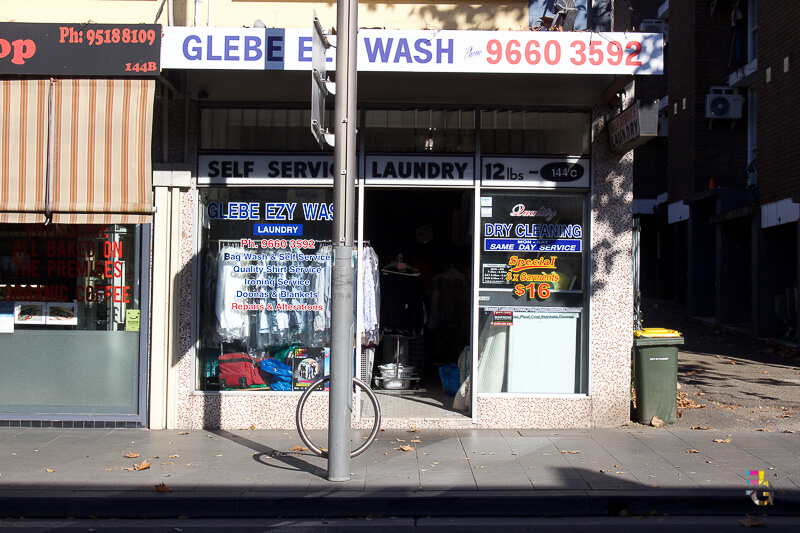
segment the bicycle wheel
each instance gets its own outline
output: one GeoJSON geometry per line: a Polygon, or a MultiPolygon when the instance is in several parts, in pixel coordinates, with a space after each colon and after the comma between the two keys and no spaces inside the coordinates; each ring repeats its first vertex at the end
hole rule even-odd
{"type": "MultiPolygon", "coordinates": [[[[327,451],[320,448],[313,443],[308,436],[305,430],[302,419],[302,412],[306,401],[313,391],[321,387],[326,382],[330,381],[330,376],[324,376],[313,383],[306,389],[299,400],[296,412],[296,424],[301,439],[308,448],[316,454],[322,457],[327,457],[327,451]]],[[[369,398],[372,404],[375,414],[375,421],[371,433],[364,443],[349,454],[351,458],[358,456],[366,450],[372,443],[379,432],[381,420],[380,406],[377,397],[368,385],[359,379],[354,377],[353,381],[355,385],[363,390],[369,398]]]]}

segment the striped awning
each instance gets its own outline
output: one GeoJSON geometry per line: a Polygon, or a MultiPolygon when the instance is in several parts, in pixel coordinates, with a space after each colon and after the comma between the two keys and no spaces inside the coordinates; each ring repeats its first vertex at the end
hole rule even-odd
{"type": "Polygon", "coordinates": [[[48,145],[48,104],[50,80],[0,80],[0,223],[42,223],[45,219],[45,209],[48,145]]]}
{"type": "Polygon", "coordinates": [[[48,209],[54,223],[144,223],[150,220],[153,207],[151,149],[152,119],[155,84],[154,80],[122,79],[76,79],[54,81],[51,108],[52,123],[50,133],[52,156],[50,167],[48,209]]]}

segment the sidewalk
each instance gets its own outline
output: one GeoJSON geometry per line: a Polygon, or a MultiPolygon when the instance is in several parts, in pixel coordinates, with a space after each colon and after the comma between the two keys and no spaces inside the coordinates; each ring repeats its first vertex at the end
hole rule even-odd
{"type": "MultiPolygon", "coordinates": [[[[744,431],[734,432],[656,428],[569,430],[389,430],[381,432],[373,446],[351,462],[352,481],[337,484],[326,480],[326,460],[305,451],[291,451],[302,444],[296,432],[279,430],[227,431],[159,431],[124,429],[1,428],[0,433],[0,517],[57,518],[71,517],[124,518],[236,518],[397,516],[402,517],[483,517],[651,515],[800,515],[800,433],[744,431]],[[750,470],[761,470],[775,491],[773,507],[757,507],[745,493],[750,470]],[[150,468],[133,470],[145,460],[150,468]]],[[[311,439],[324,445],[324,433],[314,432],[311,439]]],[[[368,433],[354,432],[357,440],[368,433]]]]}

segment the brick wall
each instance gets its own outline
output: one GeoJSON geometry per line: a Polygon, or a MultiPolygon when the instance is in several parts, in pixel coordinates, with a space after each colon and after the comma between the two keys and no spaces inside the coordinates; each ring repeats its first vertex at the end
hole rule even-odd
{"type": "Polygon", "coordinates": [[[669,145],[668,162],[669,168],[668,189],[670,202],[685,199],[694,193],[707,189],[711,178],[717,187],[743,187],[746,182],[746,122],[744,118],[737,121],[717,119],[712,122],[705,118],[705,98],[711,86],[727,85],[728,75],[742,64],[730,59],[731,44],[734,33],[731,23],[731,12],[728,4],[719,3],[712,18],[707,2],[676,2],[670,5],[670,35],[668,60],[669,82],[669,145]]]}
{"type": "Polygon", "coordinates": [[[800,190],[800,38],[800,3],[795,0],[774,0],[767,2],[759,2],[758,59],[757,83],[754,88],[758,91],[757,152],[758,187],[760,203],[769,203],[789,197],[800,190]],[[766,83],[767,68],[771,69],[771,81],[766,83]],[[784,72],[784,58],[788,58],[788,72],[784,72]]]}

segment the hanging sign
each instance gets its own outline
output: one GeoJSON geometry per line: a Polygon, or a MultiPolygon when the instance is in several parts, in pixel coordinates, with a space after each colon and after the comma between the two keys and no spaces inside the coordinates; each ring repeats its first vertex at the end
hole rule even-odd
{"type": "Polygon", "coordinates": [[[633,104],[611,120],[608,125],[611,148],[612,152],[626,152],[635,148],[658,136],[658,101],[650,102],[641,102],[637,100],[633,104]]]}
{"type": "Polygon", "coordinates": [[[160,72],[161,42],[161,26],[142,24],[96,24],[92,23],[64,24],[2,22],[0,26],[0,74],[14,74],[56,76],[156,76],[160,72]]]}

